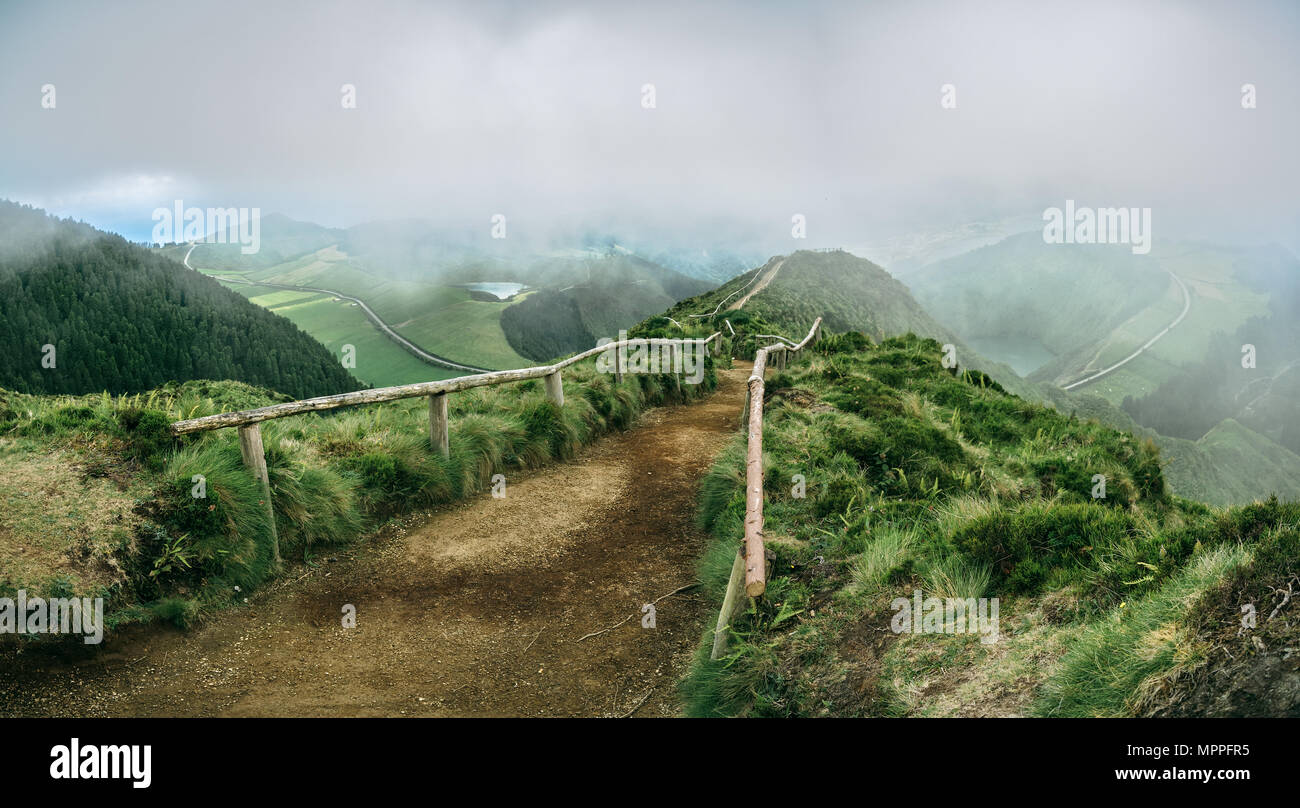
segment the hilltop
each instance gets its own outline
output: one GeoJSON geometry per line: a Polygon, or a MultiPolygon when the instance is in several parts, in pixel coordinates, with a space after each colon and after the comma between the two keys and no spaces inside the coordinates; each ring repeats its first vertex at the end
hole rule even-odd
{"type": "Polygon", "coordinates": [[[80,223],[53,218],[36,209],[0,200],[0,348],[7,360],[0,367],[0,387],[28,393],[73,394],[106,391],[114,394],[149,390],[168,382],[201,379],[231,379],[265,387],[297,397],[344,391],[360,386],[332,354],[289,321],[256,306],[212,280],[182,268],[155,252],[80,223]]]}

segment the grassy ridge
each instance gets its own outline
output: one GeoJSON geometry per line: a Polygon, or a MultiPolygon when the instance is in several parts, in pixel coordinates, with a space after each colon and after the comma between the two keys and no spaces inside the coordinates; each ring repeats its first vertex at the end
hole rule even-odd
{"type": "MultiPolygon", "coordinates": [[[[25,588],[32,594],[61,593],[105,596],[111,624],[157,617],[188,625],[208,610],[236,601],[275,574],[269,526],[256,482],[242,462],[236,432],[230,429],[173,439],[166,430],[173,420],[269,404],[284,398],[237,382],[187,382],[135,397],[92,396],[53,398],[0,393],[0,450],[12,475],[0,475],[0,485],[39,486],[48,456],[81,471],[74,491],[113,509],[99,536],[79,537],[51,530],[39,508],[4,528],[16,540],[0,550],[0,594],[25,588]],[[23,547],[39,539],[45,547],[44,564],[23,564],[23,547]]],[[[451,457],[445,459],[429,448],[427,403],[419,399],[272,421],[262,427],[282,556],[287,563],[308,562],[323,548],[354,540],[395,514],[451,501],[483,490],[494,473],[509,474],[566,458],[608,431],[629,428],[647,406],[696,398],[717,385],[711,359],[702,385],[682,385],[679,393],[662,375],[630,375],[619,385],[588,362],[564,371],[565,406],[550,403],[539,380],[462,392],[449,397],[451,457]]]]}
{"type": "MultiPolygon", "coordinates": [[[[1173,692],[1155,686],[1173,667],[1196,668],[1177,638],[1198,612],[1188,606],[1246,564],[1258,533],[1295,519],[1295,511],[1235,509],[1223,513],[1167,493],[1158,450],[1149,441],[1012,396],[978,371],[954,376],[941,369],[939,343],[910,336],[875,343],[852,332],[822,341],[810,360],[770,376],[764,430],[766,526],[770,571],[768,594],[734,622],[730,657],[709,662],[710,630],[682,690],[692,715],[921,715],[1130,714],[1155,708],[1140,694],[1173,692]],[[894,633],[895,598],[926,597],[999,598],[1000,632],[994,643],[968,633],[894,633]],[[1105,497],[1097,497],[1098,474],[1105,478],[1105,497]]],[[[699,518],[716,540],[701,562],[700,578],[719,603],[744,520],[743,439],[739,436],[704,481],[699,518]]]]}

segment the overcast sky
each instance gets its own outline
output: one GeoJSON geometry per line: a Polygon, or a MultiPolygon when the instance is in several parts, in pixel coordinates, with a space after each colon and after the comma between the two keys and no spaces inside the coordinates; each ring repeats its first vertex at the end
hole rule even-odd
{"type": "Polygon", "coordinates": [[[492,214],[505,213],[514,232],[541,234],[572,228],[622,228],[683,242],[736,232],[786,251],[793,213],[808,216],[808,246],[855,245],[901,232],[1041,211],[1070,197],[1082,205],[1152,207],[1155,232],[1228,240],[1300,242],[1300,3],[996,2],[625,4],[330,2],[292,3],[20,3],[0,1],[0,194],[145,239],[153,209],[181,199],[195,206],[249,206],[335,226],[402,216],[487,228],[492,214]],[[356,85],[356,110],[340,105],[343,84],[356,85]],[[1241,87],[1257,87],[1257,109],[1243,109],[1241,87]],[[940,107],[944,84],[955,85],[956,109],[940,107]],[[55,84],[56,108],[41,108],[44,84],[55,84]],[[642,86],[654,84],[656,108],[643,108],[642,86]]]}

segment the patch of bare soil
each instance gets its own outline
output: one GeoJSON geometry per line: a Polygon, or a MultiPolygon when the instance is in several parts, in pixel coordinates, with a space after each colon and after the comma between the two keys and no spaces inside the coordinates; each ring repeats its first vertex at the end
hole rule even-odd
{"type": "Polygon", "coordinates": [[[698,481],[737,428],[748,368],[719,371],[719,390],[701,403],[650,411],[635,429],[600,441],[574,461],[508,481],[503,500],[488,494],[412,520],[314,570],[260,592],[247,604],[190,633],[154,630],[107,642],[102,652],[71,663],[28,651],[7,662],[0,684],[0,715],[133,716],[664,716],[678,713],[676,688],[714,606],[689,586],[707,537],[694,526],[698,481]],[[654,628],[644,627],[643,605],[654,603],[654,628]],[[344,609],[355,606],[356,627],[343,627],[344,609]]]}
{"type": "Polygon", "coordinates": [[[738,300],[730,304],[727,308],[728,311],[738,310],[744,306],[752,297],[766,288],[775,277],[784,263],[784,258],[776,262],[771,269],[766,272],[751,289],[738,300]]]}
{"type": "Polygon", "coordinates": [[[1167,683],[1162,692],[1155,694],[1143,714],[1158,717],[1300,717],[1300,610],[1300,573],[1290,572],[1276,577],[1232,579],[1203,596],[1203,613],[1195,634],[1206,660],[1200,667],[1167,683]],[[1242,624],[1242,605],[1258,606],[1258,625],[1248,630],[1242,624]]]}

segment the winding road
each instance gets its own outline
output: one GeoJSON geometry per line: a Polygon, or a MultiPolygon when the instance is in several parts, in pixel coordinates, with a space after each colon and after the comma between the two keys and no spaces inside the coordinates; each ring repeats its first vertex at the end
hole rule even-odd
{"type": "MultiPolygon", "coordinates": [[[[263,281],[250,281],[217,275],[211,275],[216,279],[232,283],[289,290],[315,292],[329,295],[355,303],[361,308],[371,322],[385,335],[418,358],[429,364],[447,369],[467,371],[473,373],[493,372],[494,369],[477,367],[454,361],[429,352],[399,334],[384,321],[361,299],[331,289],[281,284],[263,281]]],[[[192,243],[183,260],[184,265],[189,269],[197,271],[189,263],[189,259],[196,245],[192,243]]]]}
{"type": "Polygon", "coordinates": [[[1166,327],[1131,354],[1120,361],[1092,375],[1063,387],[1066,392],[1099,379],[1131,361],[1153,345],[1181,322],[1189,311],[1191,299],[1189,291],[1182,279],[1171,271],[1165,270],[1180,288],[1184,297],[1184,306],[1182,312],[1166,327]]]}

